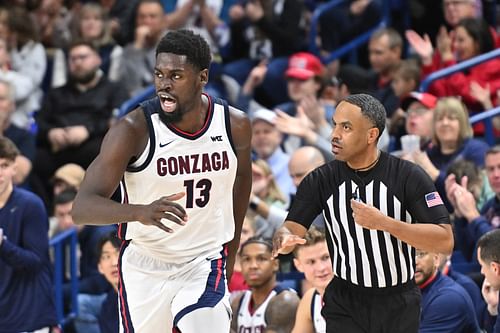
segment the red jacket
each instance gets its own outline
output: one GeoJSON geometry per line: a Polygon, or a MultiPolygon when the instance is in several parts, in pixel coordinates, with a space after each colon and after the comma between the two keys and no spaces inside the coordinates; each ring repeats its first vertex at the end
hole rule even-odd
{"type": "MultiPolygon", "coordinates": [[[[475,81],[484,87],[489,83],[490,87],[490,92],[493,104],[496,105],[498,101],[496,99],[496,91],[500,89],[500,59],[497,58],[480,64],[463,71],[457,72],[447,77],[434,81],[429,88],[428,92],[438,97],[451,96],[461,96],[462,100],[468,107],[470,111],[481,111],[485,108],[470,94],[470,82],[475,81]]],[[[423,66],[422,71],[424,76],[431,74],[433,65],[428,66],[423,66]]],[[[455,64],[455,61],[444,62],[442,68],[444,68],[455,64]]]]}

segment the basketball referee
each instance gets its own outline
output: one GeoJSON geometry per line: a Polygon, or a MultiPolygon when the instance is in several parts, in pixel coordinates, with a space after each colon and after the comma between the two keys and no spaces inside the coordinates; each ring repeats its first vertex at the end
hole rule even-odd
{"type": "Polygon", "coordinates": [[[453,237],[447,211],[432,181],[422,169],[413,163],[399,159],[377,149],[377,141],[384,129],[386,116],[384,106],[374,98],[366,94],[350,95],[339,104],[333,117],[332,150],[337,159],[322,166],[310,173],[299,186],[296,197],[284,225],[274,234],[274,255],[289,253],[296,245],[305,243],[304,236],[314,218],[322,212],[325,218],[328,245],[335,277],[326,289],[322,313],[327,322],[327,332],[372,333],[406,333],[418,331],[420,311],[420,293],[414,282],[415,262],[415,248],[430,252],[451,253],[453,246],[453,237]]]}

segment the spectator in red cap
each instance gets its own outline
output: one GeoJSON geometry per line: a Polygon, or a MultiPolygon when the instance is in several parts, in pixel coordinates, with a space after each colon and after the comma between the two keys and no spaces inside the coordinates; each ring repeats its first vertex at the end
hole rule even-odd
{"type": "Polygon", "coordinates": [[[406,113],[405,127],[406,133],[420,136],[421,149],[424,150],[431,147],[432,134],[433,112],[436,105],[437,98],[429,93],[411,92],[410,95],[403,100],[401,106],[406,113]]]}
{"type": "MultiPolygon", "coordinates": [[[[325,69],[319,58],[310,53],[300,52],[290,56],[288,67],[284,74],[287,81],[287,90],[290,101],[276,106],[275,109],[278,110],[278,114],[284,114],[301,119],[303,123],[309,124],[312,130],[318,133],[323,131],[329,135],[330,129],[328,122],[333,112],[332,106],[322,102],[320,98],[321,93],[324,87],[325,79],[325,69]]],[[[297,141],[294,147],[289,147],[290,150],[295,150],[301,143],[297,141]]]]}
{"type": "Polygon", "coordinates": [[[401,129],[392,134],[395,139],[394,145],[390,150],[398,152],[401,148],[401,136],[408,134],[418,135],[420,138],[420,149],[424,150],[432,146],[432,123],[433,111],[436,105],[437,100],[436,96],[426,93],[411,91],[401,102],[400,109],[403,116],[403,123],[401,129]]]}

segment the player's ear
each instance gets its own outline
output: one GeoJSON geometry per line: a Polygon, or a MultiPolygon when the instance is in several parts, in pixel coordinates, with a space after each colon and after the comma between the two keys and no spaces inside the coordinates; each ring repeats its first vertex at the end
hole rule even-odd
{"type": "Polygon", "coordinates": [[[303,273],[303,271],[301,263],[298,259],[294,258],[293,260],[294,264],[298,271],[303,273]]]}
{"type": "Polygon", "coordinates": [[[205,69],[201,71],[199,76],[200,80],[200,83],[203,85],[207,84],[208,80],[208,69],[205,69]]]}
{"type": "Polygon", "coordinates": [[[279,271],[279,259],[275,258],[273,261],[273,272],[276,273],[279,271]]]}

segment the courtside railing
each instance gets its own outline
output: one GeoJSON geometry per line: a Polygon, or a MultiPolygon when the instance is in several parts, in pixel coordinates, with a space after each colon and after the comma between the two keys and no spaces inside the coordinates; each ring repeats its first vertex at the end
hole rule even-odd
{"type": "Polygon", "coordinates": [[[78,305],[77,301],[78,287],[77,251],[77,232],[75,228],[72,229],[66,230],[55,236],[50,240],[49,245],[53,249],[54,263],[54,278],[56,311],[58,322],[62,328],[78,314],[78,305]],[[69,307],[65,307],[63,287],[66,281],[65,275],[68,270],[70,275],[69,277],[71,286],[71,302],[69,307]]]}
{"type": "Polygon", "coordinates": [[[333,51],[326,56],[321,56],[320,51],[316,42],[318,33],[317,29],[319,20],[325,11],[343,4],[346,0],[333,0],[321,5],[316,8],[311,19],[308,48],[310,52],[320,57],[323,63],[327,64],[348,54],[350,57],[349,59],[351,63],[357,63],[357,49],[368,41],[373,32],[387,25],[389,17],[388,8],[388,1],[383,1],[383,12],[381,21],[372,28],[333,51]]]}

